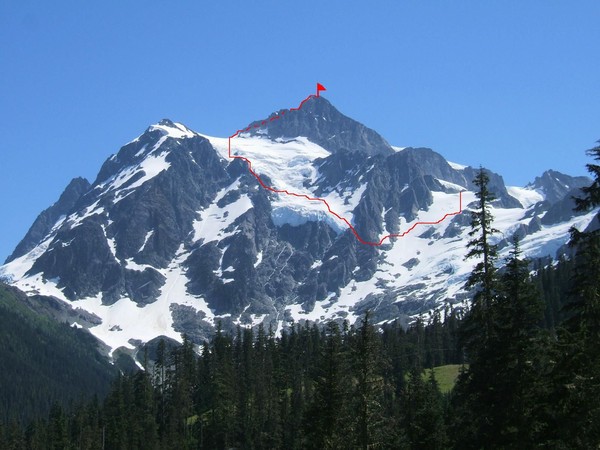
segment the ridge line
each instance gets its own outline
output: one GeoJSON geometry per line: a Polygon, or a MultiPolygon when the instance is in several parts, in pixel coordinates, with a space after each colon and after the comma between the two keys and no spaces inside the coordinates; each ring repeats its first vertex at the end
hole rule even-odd
{"type": "MultiPolygon", "coordinates": [[[[283,189],[277,189],[271,186],[266,185],[252,167],[252,162],[247,158],[243,156],[231,154],[231,140],[237,137],[242,133],[246,132],[253,128],[260,128],[265,126],[269,122],[283,118],[285,110],[269,119],[262,120],[259,124],[250,125],[244,129],[239,129],[228,138],[228,157],[231,159],[240,159],[247,163],[249,172],[255,177],[260,185],[265,189],[275,193],[288,195],[306,199],[310,201],[316,201],[321,202],[326,206],[329,213],[345,223],[361,244],[372,246],[381,246],[386,239],[405,237],[409,233],[418,225],[432,225],[439,224],[448,217],[457,215],[462,213],[462,195],[463,191],[459,191],[459,210],[454,212],[447,213],[440,219],[436,221],[421,221],[414,224],[407,230],[401,233],[393,233],[385,235],[377,242],[373,242],[364,240],[349,221],[336,212],[332,210],[330,205],[325,199],[317,197],[310,197],[309,195],[296,193],[283,189]]],[[[318,98],[318,94],[311,94],[301,101],[298,107],[289,109],[289,111],[297,111],[301,109],[306,102],[312,98],[318,98]]]]}

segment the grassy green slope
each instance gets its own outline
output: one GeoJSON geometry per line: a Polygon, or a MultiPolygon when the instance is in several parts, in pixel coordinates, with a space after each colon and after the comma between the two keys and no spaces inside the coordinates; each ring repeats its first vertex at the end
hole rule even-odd
{"type": "MultiPolygon", "coordinates": [[[[456,382],[456,380],[460,372],[460,368],[464,366],[460,365],[444,365],[444,366],[433,367],[435,378],[438,383],[441,392],[444,393],[450,392],[453,388],[456,382]]],[[[428,379],[429,375],[429,370],[426,370],[423,375],[424,379],[428,379]]]]}
{"type": "Polygon", "coordinates": [[[97,350],[97,341],[87,332],[59,323],[32,310],[21,300],[23,293],[0,283],[0,421],[10,419],[25,420],[46,415],[54,401],[66,406],[72,402],[88,398],[94,394],[103,395],[108,391],[111,381],[117,372],[97,350]]]}

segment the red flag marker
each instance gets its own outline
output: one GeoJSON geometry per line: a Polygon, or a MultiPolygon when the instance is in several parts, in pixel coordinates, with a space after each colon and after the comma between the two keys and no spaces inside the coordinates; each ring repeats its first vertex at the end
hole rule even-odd
{"type": "Polygon", "coordinates": [[[320,93],[320,91],[325,91],[326,89],[322,84],[318,83],[317,84],[317,91],[316,96],[319,97],[320,93]]]}

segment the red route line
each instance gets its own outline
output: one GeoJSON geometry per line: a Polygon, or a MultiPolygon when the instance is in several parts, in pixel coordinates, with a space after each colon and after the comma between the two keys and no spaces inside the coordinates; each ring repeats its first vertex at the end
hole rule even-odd
{"type": "MultiPolygon", "coordinates": [[[[451,213],[447,213],[440,219],[436,221],[427,221],[417,222],[408,229],[402,233],[396,234],[389,234],[382,237],[379,242],[372,242],[363,240],[356,230],[348,220],[332,210],[329,204],[325,199],[316,197],[311,197],[305,194],[299,194],[286,190],[282,190],[266,185],[257,173],[253,170],[252,163],[248,158],[241,156],[231,154],[231,140],[236,137],[241,133],[247,132],[253,128],[259,128],[265,126],[269,122],[280,119],[284,116],[285,112],[283,110],[280,114],[272,117],[268,121],[264,120],[259,124],[251,125],[244,129],[238,130],[228,138],[228,155],[230,159],[239,159],[245,161],[251,174],[255,177],[260,185],[265,189],[272,192],[281,194],[282,193],[292,196],[306,199],[310,201],[315,201],[323,203],[331,214],[346,224],[360,243],[372,246],[381,246],[386,239],[397,237],[403,237],[413,230],[418,225],[433,225],[438,224],[447,218],[462,213],[462,191],[459,192],[459,210],[451,213]]],[[[318,94],[312,94],[307,97],[295,108],[291,108],[290,111],[297,111],[301,109],[306,102],[312,98],[320,96],[318,94]]]]}

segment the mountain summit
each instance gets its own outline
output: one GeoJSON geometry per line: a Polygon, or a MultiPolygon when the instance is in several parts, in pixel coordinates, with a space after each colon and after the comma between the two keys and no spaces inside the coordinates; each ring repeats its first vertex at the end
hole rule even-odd
{"type": "MultiPolygon", "coordinates": [[[[280,110],[278,118],[231,139],[231,152],[246,157],[264,185],[298,196],[264,189],[242,160],[229,158],[229,139],[201,135],[178,123],[162,119],[105,161],[92,185],[80,178],[71,182],[57,203],[42,213],[0,271],[14,285],[31,295],[53,296],[72,308],[84,311],[95,320],[69,319],[90,330],[113,350],[121,347],[133,352],[140,344],[161,335],[180,340],[183,332],[198,344],[212,334],[218,322],[226,329],[264,324],[277,330],[303,320],[347,319],[351,322],[370,309],[376,322],[410,318],[447,304],[459,306],[469,299],[462,286],[473,265],[463,259],[470,218],[467,212],[433,225],[415,225],[423,221],[433,222],[458,209],[460,191],[465,210],[475,199],[472,182],[475,169],[446,161],[441,155],[428,148],[393,149],[378,133],[338,112],[323,96],[306,101],[300,110],[280,110]],[[356,238],[376,243],[387,234],[411,230],[405,237],[388,239],[380,246],[364,245],[356,238]]],[[[517,231],[528,257],[552,255],[567,241],[567,229],[574,224],[584,228],[594,214],[576,216],[564,208],[565,192],[550,186],[546,175],[526,188],[506,187],[501,176],[488,171],[497,200],[492,211],[506,240],[517,231]]],[[[566,183],[578,187],[584,180],[566,183]]]]}
{"type": "Polygon", "coordinates": [[[369,156],[380,154],[385,155],[393,154],[393,150],[386,140],[373,130],[339,112],[326,98],[313,96],[303,103],[298,110],[283,109],[273,114],[266,120],[266,125],[262,126],[262,121],[253,122],[249,126],[260,125],[258,129],[252,131],[253,135],[265,134],[272,139],[280,138],[287,139],[301,136],[333,153],[344,150],[352,152],[361,152],[369,156]],[[277,120],[270,121],[274,117],[280,118],[277,120]]]}
{"type": "Polygon", "coordinates": [[[527,185],[527,187],[536,190],[544,195],[545,200],[551,203],[554,203],[563,199],[566,195],[572,191],[577,190],[590,184],[590,178],[582,176],[574,177],[552,170],[547,170],[540,176],[535,178],[533,182],[527,185]]]}

